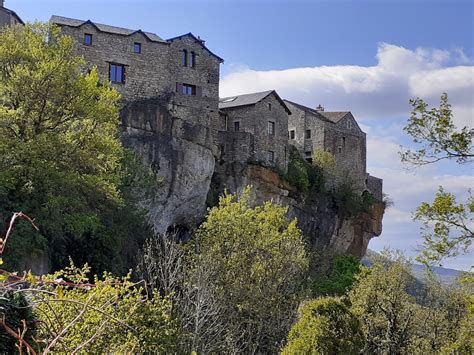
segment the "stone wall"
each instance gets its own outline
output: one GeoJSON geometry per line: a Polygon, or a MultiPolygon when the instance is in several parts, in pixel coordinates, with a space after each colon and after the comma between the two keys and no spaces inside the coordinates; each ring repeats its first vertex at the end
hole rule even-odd
{"type": "Polygon", "coordinates": [[[363,191],[365,187],[366,169],[366,135],[359,128],[351,114],[348,115],[336,123],[329,123],[325,124],[324,137],[324,144],[325,150],[329,151],[336,157],[336,169],[337,173],[336,178],[336,183],[349,183],[358,190],[363,191]]]}
{"type": "Polygon", "coordinates": [[[383,180],[381,179],[368,174],[367,176],[366,185],[368,191],[372,193],[372,194],[377,200],[382,201],[383,199],[383,180]]]}
{"type": "Polygon", "coordinates": [[[276,95],[270,94],[262,100],[254,105],[243,106],[228,108],[223,110],[227,115],[227,127],[230,132],[235,131],[235,122],[239,122],[240,126],[239,131],[254,135],[254,143],[253,145],[254,151],[252,155],[254,161],[270,167],[277,167],[284,172],[287,172],[288,156],[288,113],[275,96],[276,95]],[[275,122],[275,131],[274,135],[269,134],[269,122],[275,122]],[[269,161],[269,152],[274,152],[274,162],[269,161]]]}

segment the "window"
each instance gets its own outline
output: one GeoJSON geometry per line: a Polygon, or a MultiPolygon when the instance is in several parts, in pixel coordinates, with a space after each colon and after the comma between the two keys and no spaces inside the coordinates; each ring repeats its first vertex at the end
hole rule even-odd
{"type": "Polygon", "coordinates": [[[269,162],[274,162],[275,160],[275,153],[272,151],[268,151],[267,157],[269,162]]]}
{"type": "Polygon", "coordinates": [[[271,103],[268,103],[268,108],[270,112],[272,108],[271,103]]]}
{"type": "Polygon", "coordinates": [[[88,33],[84,34],[84,44],[86,45],[90,45],[88,46],[92,45],[92,34],[86,34],[88,33]]]}
{"type": "Polygon", "coordinates": [[[140,54],[141,52],[141,43],[135,42],[134,45],[134,53],[140,54]]]}
{"type": "Polygon", "coordinates": [[[187,84],[183,84],[182,87],[182,91],[181,93],[185,95],[196,95],[196,86],[194,85],[187,84]]]}
{"type": "Polygon", "coordinates": [[[306,139],[310,139],[311,137],[311,130],[306,130],[305,133],[305,137],[306,139]]]}
{"type": "Polygon", "coordinates": [[[352,128],[352,123],[349,119],[347,122],[347,128],[350,129],[352,128]]]}
{"type": "Polygon", "coordinates": [[[196,56],[195,52],[191,52],[190,62],[190,66],[191,68],[195,68],[196,66],[196,56]]]}
{"type": "Polygon", "coordinates": [[[187,65],[188,67],[188,54],[187,50],[183,50],[182,53],[182,65],[186,67],[187,65]]]}
{"type": "Polygon", "coordinates": [[[340,145],[338,148],[338,153],[342,153],[342,148],[340,145]]]}
{"type": "Polygon", "coordinates": [[[346,138],[344,137],[342,137],[342,147],[345,147],[346,143],[346,138]]]}
{"type": "Polygon", "coordinates": [[[289,133],[290,139],[295,139],[295,130],[290,130],[290,135],[289,133]]]}
{"type": "Polygon", "coordinates": [[[312,151],[306,151],[305,153],[306,157],[311,157],[312,155],[312,151]]]}
{"type": "Polygon", "coordinates": [[[110,63],[109,64],[109,79],[111,82],[118,83],[125,83],[125,66],[120,64],[110,63]]]}
{"type": "Polygon", "coordinates": [[[272,136],[276,135],[275,134],[275,122],[271,121],[269,121],[268,124],[268,134],[272,136]]]}
{"type": "Polygon", "coordinates": [[[236,132],[240,131],[240,123],[239,121],[235,121],[234,124],[234,131],[236,132]]]}

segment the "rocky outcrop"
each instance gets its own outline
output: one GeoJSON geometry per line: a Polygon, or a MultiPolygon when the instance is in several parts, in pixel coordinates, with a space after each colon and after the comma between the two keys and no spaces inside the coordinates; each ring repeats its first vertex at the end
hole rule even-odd
{"type": "Polygon", "coordinates": [[[170,110],[170,101],[166,99],[154,99],[129,104],[122,111],[122,120],[124,128],[122,139],[124,145],[131,148],[141,156],[146,166],[150,167],[156,175],[160,185],[156,193],[151,196],[146,196],[141,203],[148,212],[148,218],[157,233],[162,233],[175,226],[186,228],[194,227],[204,218],[206,210],[206,199],[214,170],[215,161],[212,149],[212,141],[209,130],[203,125],[190,122],[180,118],[170,110]]]}
{"type": "Polygon", "coordinates": [[[252,203],[257,205],[270,200],[288,207],[289,217],[297,219],[298,225],[302,230],[312,250],[321,255],[331,255],[348,253],[361,257],[365,254],[370,239],[381,234],[384,206],[382,202],[372,205],[369,211],[360,213],[356,216],[341,216],[331,200],[324,195],[309,197],[302,194],[280,177],[279,174],[267,168],[257,165],[237,163],[217,165],[213,180],[209,203],[216,204],[215,198],[226,189],[230,192],[237,192],[243,188],[250,185],[253,189],[252,203]]]}

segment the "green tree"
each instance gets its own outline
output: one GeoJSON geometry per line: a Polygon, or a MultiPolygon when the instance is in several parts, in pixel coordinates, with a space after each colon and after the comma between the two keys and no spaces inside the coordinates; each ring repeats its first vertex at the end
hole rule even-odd
{"type": "Polygon", "coordinates": [[[376,262],[371,268],[364,268],[357,276],[357,283],[349,293],[352,311],[361,322],[365,340],[365,351],[370,353],[396,354],[405,352],[408,348],[413,330],[413,321],[415,310],[415,298],[407,292],[414,289],[414,279],[410,274],[408,264],[402,260],[391,262],[381,260],[376,262]]]}
{"type": "Polygon", "coordinates": [[[256,352],[274,352],[279,349],[286,336],[295,316],[297,306],[301,299],[302,286],[308,266],[308,258],[302,234],[296,224],[296,220],[287,221],[287,209],[267,201],[263,206],[249,207],[251,190],[247,188],[238,200],[235,195],[226,195],[221,198],[218,206],[210,210],[207,218],[196,233],[196,247],[199,252],[195,257],[194,265],[198,265],[213,276],[213,292],[221,302],[221,312],[225,321],[225,337],[228,342],[230,351],[256,352]]]}
{"type": "Polygon", "coordinates": [[[343,296],[349,291],[355,281],[356,275],[359,273],[361,266],[359,258],[351,255],[336,255],[332,261],[332,263],[327,275],[314,279],[312,287],[312,292],[314,296],[343,296]]]}
{"type": "Polygon", "coordinates": [[[14,211],[23,211],[35,218],[41,230],[35,233],[19,224],[9,246],[10,251],[4,259],[9,269],[29,266],[21,263],[27,254],[29,260],[48,255],[53,268],[57,269],[67,264],[68,256],[72,254],[77,262],[89,261],[100,270],[109,267],[123,273],[136,248],[135,241],[145,233],[140,217],[128,210],[120,188],[123,181],[131,174],[123,163],[127,154],[119,141],[119,94],[106,83],[100,83],[96,70],[86,73],[85,61],[75,54],[73,38],[61,35],[57,26],[38,24],[4,28],[0,33],[0,219],[5,223],[14,211]]]}
{"type": "Polygon", "coordinates": [[[413,108],[407,124],[404,128],[405,132],[412,137],[413,142],[420,145],[419,149],[400,152],[402,161],[417,166],[429,164],[442,160],[453,159],[460,163],[472,162],[474,155],[472,141],[474,137],[474,129],[467,127],[457,130],[453,121],[453,117],[451,106],[448,102],[448,95],[445,93],[441,96],[439,108],[428,109],[428,104],[420,98],[409,100],[413,108]]]}
{"type": "MultiPolygon", "coordinates": [[[[474,150],[472,142],[474,137],[474,129],[467,127],[458,130],[454,124],[451,106],[448,102],[448,97],[445,92],[441,97],[439,108],[428,109],[428,104],[419,98],[414,99],[409,101],[413,108],[410,119],[404,129],[412,138],[414,143],[420,146],[417,150],[407,150],[400,152],[402,161],[411,166],[417,167],[445,160],[454,160],[459,164],[472,163],[474,156],[474,150]]],[[[424,202],[415,212],[414,219],[419,220],[424,224],[424,249],[418,260],[426,264],[434,263],[440,263],[443,258],[455,256],[468,250],[474,236],[471,226],[473,220],[474,202],[471,193],[466,204],[457,204],[454,196],[440,188],[432,204],[424,202]],[[433,224],[433,232],[429,232],[433,224]]]]}
{"type": "Polygon", "coordinates": [[[329,178],[335,175],[336,171],[336,160],[334,155],[330,152],[320,149],[316,149],[313,154],[313,164],[321,170],[325,174],[325,178],[329,178]]]}
{"type": "Polygon", "coordinates": [[[342,299],[333,297],[325,297],[303,303],[299,311],[299,317],[298,321],[292,328],[288,337],[288,342],[282,352],[284,354],[359,354],[363,347],[363,337],[359,321],[350,311],[342,299]]]}
{"type": "Polygon", "coordinates": [[[453,194],[446,192],[440,187],[432,203],[423,202],[417,209],[414,215],[414,219],[422,222],[424,231],[424,247],[419,260],[425,263],[439,262],[446,257],[453,257],[463,252],[467,252],[474,239],[474,230],[472,227],[474,220],[474,198],[471,193],[466,204],[456,203],[456,198],[453,194]]]}

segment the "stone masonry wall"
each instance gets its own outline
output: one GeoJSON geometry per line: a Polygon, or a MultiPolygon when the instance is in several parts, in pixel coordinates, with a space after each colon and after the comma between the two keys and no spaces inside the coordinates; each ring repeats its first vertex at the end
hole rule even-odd
{"type": "Polygon", "coordinates": [[[20,23],[15,16],[14,16],[8,11],[2,7],[0,5],[0,28],[4,26],[12,26],[17,24],[20,23]]]}
{"type": "Polygon", "coordinates": [[[234,122],[240,122],[240,131],[249,133],[254,136],[254,148],[253,157],[255,161],[271,167],[275,166],[285,172],[287,171],[288,151],[288,114],[284,108],[273,94],[268,96],[261,101],[254,105],[231,108],[227,108],[224,110],[227,114],[228,118],[228,131],[234,131],[234,122]],[[269,121],[275,122],[275,134],[271,136],[268,132],[269,121]],[[274,162],[269,162],[268,155],[269,150],[274,152],[274,162]]]}
{"type": "Polygon", "coordinates": [[[76,41],[77,52],[84,57],[89,68],[96,66],[101,80],[105,81],[109,79],[109,63],[125,64],[125,83],[115,83],[111,84],[128,100],[140,99],[158,96],[176,90],[171,84],[170,73],[168,69],[168,57],[169,45],[165,43],[153,42],[149,41],[143,34],[139,33],[129,36],[100,32],[92,24],[85,24],[79,27],[62,26],[62,33],[73,37],[76,41]],[[85,33],[92,34],[92,45],[84,45],[84,37],[85,33]],[[133,52],[135,42],[141,43],[141,54],[133,52]]]}

